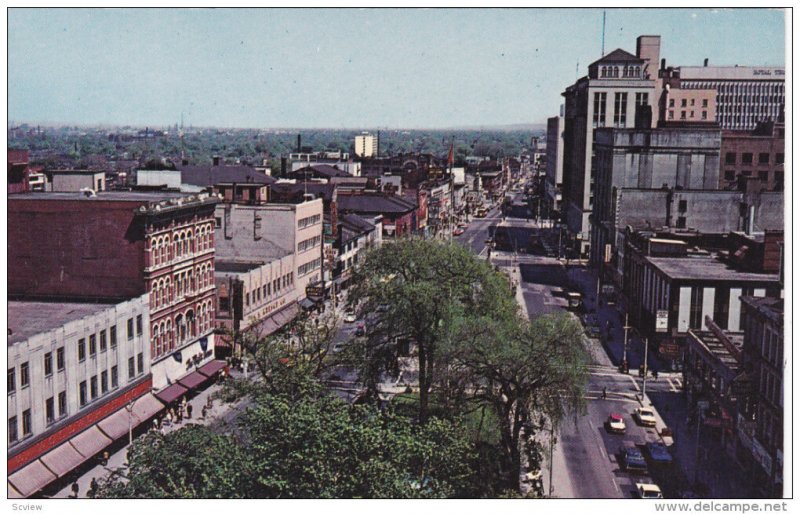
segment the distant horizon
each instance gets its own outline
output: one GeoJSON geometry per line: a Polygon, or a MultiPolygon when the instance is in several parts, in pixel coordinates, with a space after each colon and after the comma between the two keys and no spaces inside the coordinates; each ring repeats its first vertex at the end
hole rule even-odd
{"type": "Polygon", "coordinates": [[[327,8],[8,8],[7,118],[42,125],[173,126],[183,120],[183,126],[228,128],[293,127],[370,130],[378,127],[401,130],[538,124],[559,113],[564,89],[586,74],[589,64],[618,47],[634,54],[637,35],[661,35],[660,55],[671,66],[700,66],[706,58],[713,65],[786,66],[786,9],[743,8],[327,8]]]}

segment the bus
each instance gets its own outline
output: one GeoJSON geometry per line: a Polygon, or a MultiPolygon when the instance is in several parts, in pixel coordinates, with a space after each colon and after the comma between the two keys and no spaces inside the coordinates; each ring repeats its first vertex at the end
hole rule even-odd
{"type": "Polygon", "coordinates": [[[477,218],[484,218],[486,217],[488,213],[486,208],[485,207],[481,207],[477,209],[475,216],[477,218]]]}

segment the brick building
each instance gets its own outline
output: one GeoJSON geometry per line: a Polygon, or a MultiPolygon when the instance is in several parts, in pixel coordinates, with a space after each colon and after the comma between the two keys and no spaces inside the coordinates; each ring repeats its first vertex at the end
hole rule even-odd
{"type": "Polygon", "coordinates": [[[784,123],[763,122],[758,124],[756,128],[750,132],[734,131],[724,131],[722,135],[721,154],[719,174],[719,188],[724,189],[736,189],[739,177],[751,177],[758,180],[762,189],[773,191],[783,191],[784,185],[784,167],[785,127],[784,123]]]}
{"type": "Polygon", "coordinates": [[[150,354],[154,388],[159,389],[176,382],[189,372],[212,358],[214,305],[214,208],[218,200],[205,194],[107,192],[98,194],[78,193],[20,194],[9,198],[9,270],[9,295],[26,299],[46,298],[67,301],[94,299],[117,300],[148,294],[150,314],[150,354]]]}

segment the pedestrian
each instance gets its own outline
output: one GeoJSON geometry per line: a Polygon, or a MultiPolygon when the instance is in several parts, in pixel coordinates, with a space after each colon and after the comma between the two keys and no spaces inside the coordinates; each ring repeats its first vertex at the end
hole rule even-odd
{"type": "Polygon", "coordinates": [[[79,490],[79,485],[76,480],[76,482],[73,482],[72,486],[71,487],[72,493],[71,498],[78,498],[79,490]]]}
{"type": "Polygon", "coordinates": [[[102,464],[103,466],[107,466],[110,456],[108,451],[104,451],[102,455],[102,464]]]}
{"type": "Polygon", "coordinates": [[[603,387],[602,396],[603,399],[607,399],[607,388],[605,387],[603,387]]]}
{"type": "Polygon", "coordinates": [[[95,477],[93,477],[90,483],[89,489],[87,492],[87,497],[92,498],[96,497],[95,496],[98,485],[97,481],[95,477]]]}
{"type": "Polygon", "coordinates": [[[191,404],[188,404],[186,408],[187,412],[187,418],[190,419],[192,418],[192,410],[193,408],[191,404]]]}
{"type": "Polygon", "coordinates": [[[201,419],[205,419],[208,412],[208,408],[207,405],[204,405],[201,410],[201,419]]]}
{"type": "Polygon", "coordinates": [[[178,408],[177,413],[177,422],[180,423],[182,422],[183,418],[183,410],[180,408],[178,408]]]}
{"type": "Polygon", "coordinates": [[[171,419],[172,422],[174,423],[178,423],[179,421],[174,407],[171,407],[169,412],[171,419]]]}

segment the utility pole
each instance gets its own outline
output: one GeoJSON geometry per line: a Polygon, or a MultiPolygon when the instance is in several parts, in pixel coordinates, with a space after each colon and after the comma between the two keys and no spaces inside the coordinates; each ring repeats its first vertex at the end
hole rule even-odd
{"type": "Polygon", "coordinates": [[[622,361],[623,369],[627,369],[627,350],[628,332],[631,327],[629,326],[628,321],[628,313],[626,312],[625,320],[624,333],[623,353],[623,357],[622,361]]]}
{"type": "Polygon", "coordinates": [[[645,345],[644,362],[643,366],[644,366],[643,380],[642,389],[642,401],[644,401],[646,390],[646,384],[648,368],[648,363],[647,359],[648,355],[648,349],[649,339],[645,336],[645,345]]]}

